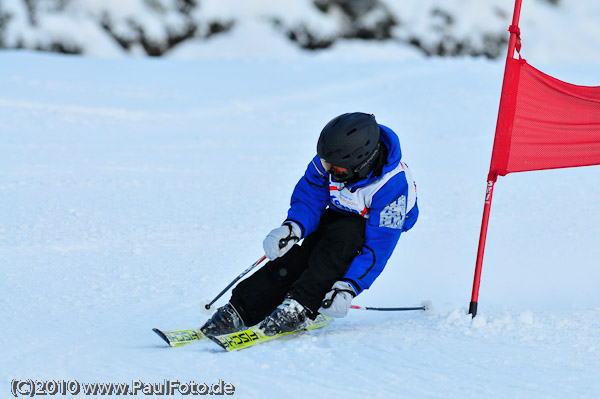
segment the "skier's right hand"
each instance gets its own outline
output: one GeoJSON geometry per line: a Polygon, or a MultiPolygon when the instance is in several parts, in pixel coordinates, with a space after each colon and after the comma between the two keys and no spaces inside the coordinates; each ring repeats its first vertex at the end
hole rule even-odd
{"type": "Polygon", "coordinates": [[[263,246],[266,256],[271,260],[273,260],[284,255],[295,243],[299,241],[301,233],[300,227],[294,222],[287,221],[281,226],[271,231],[266,237],[263,242],[263,246]]]}

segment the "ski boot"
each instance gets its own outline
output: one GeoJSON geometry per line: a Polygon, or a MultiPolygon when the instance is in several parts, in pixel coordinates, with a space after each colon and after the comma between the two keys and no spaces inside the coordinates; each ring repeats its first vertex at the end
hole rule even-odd
{"type": "Polygon", "coordinates": [[[307,311],[302,305],[292,298],[286,298],[270,315],[266,317],[259,327],[266,335],[271,336],[281,333],[294,331],[303,327],[307,321],[308,315],[307,311]]]}
{"type": "Polygon", "coordinates": [[[243,321],[234,307],[229,302],[225,305],[217,309],[216,311],[206,322],[200,329],[206,336],[216,336],[240,331],[246,328],[243,321]]]}

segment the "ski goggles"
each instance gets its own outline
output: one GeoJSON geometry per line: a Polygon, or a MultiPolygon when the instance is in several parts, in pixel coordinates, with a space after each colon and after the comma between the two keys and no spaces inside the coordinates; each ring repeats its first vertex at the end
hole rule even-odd
{"type": "Polygon", "coordinates": [[[332,165],[332,164],[328,163],[323,159],[321,159],[321,163],[324,169],[333,176],[335,180],[339,182],[343,182],[349,179],[353,174],[351,170],[347,168],[332,165]]]}

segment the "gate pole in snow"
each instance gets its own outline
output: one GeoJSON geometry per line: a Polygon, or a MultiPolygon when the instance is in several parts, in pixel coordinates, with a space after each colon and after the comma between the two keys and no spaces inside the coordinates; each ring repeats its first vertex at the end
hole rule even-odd
{"type": "MultiPolygon", "coordinates": [[[[497,174],[492,174],[490,169],[490,174],[488,178],[484,208],[480,235],[473,286],[472,295],[469,309],[469,313],[475,318],[477,311],[480,282],[484,251],[488,227],[489,217],[494,185],[497,178],[497,174]]],[[[522,0],[515,0],[515,6],[513,16],[512,24],[509,28],[510,35],[507,58],[507,65],[509,59],[514,58],[515,47],[520,52],[520,39],[518,27],[521,9],[521,4],[522,0]]],[[[505,85],[507,84],[506,73],[507,68],[505,66],[505,72],[502,93],[505,93],[505,85]]],[[[499,115],[498,117],[500,120],[503,105],[501,100],[499,115]]]]}
{"type": "Polygon", "coordinates": [[[488,180],[483,215],[480,236],[475,271],[472,294],[471,300],[469,308],[469,312],[474,318],[477,313],[477,309],[479,290],[481,273],[486,239],[492,198],[495,179],[493,180],[488,180]]]}

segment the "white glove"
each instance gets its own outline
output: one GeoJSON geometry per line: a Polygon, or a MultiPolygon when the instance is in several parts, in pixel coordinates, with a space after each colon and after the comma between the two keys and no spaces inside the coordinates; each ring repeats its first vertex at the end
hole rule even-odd
{"type": "Polygon", "coordinates": [[[266,256],[271,260],[273,260],[284,255],[295,243],[299,241],[301,233],[300,227],[294,222],[287,221],[281,226],[271,231],[266,237],[263,242],[263,246],[266,256]]]}
{"type": "Polygon", "coordinates": [[[351,302],[356,295],[356,292],[351,283],[344,281],[337,281],[333,286],[331,291],[327,293],[322,303],[322,306],[317,310],[321,314],[336,318],[341,318],[346,316],[351,306],[351,302]]]}

